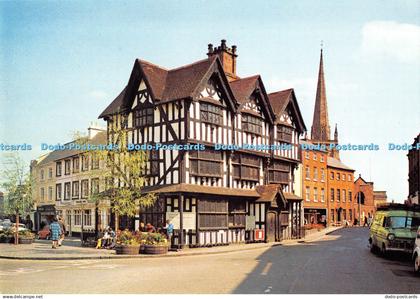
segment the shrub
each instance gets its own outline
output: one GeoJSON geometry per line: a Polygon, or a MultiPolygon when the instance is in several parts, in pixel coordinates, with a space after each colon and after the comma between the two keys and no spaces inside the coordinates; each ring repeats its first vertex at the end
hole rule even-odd
{"type": "Polygon", "coordinates": [[[123,231],[118,234],[117,239],[116,243],[120,245],[139,245],[138,239],[136,237],[133,233],[126,229],[126,230],[123,231]]]}
{"type": "Polygon", "coordinates": [[[147,245],[156,245],[165,246],[169,243],[168,242],[165,236],[159,233],[147,233],[147,235],[145,243],[147,245]]]}

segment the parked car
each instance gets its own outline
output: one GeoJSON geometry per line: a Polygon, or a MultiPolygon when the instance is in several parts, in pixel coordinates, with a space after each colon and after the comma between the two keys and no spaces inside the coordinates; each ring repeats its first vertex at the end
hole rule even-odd
{"type": "MultiPolygon", "coordinates": [[[[27,231],[28,230],[24,224],[19,224],[18,226],[18,230],[19,232],[23,231],[27,231]]],[[[15,231],[16,227],[16,223],[11,223],[11,225],[6,228],[13,230],[11,231],[15,231]]]]}
{"type": "Polygon", "coordinates": [[[49,239],[50,235],[50,230],[49,225],[45,225],[39,232],[38,230],[38,238],[41,239],[49,239]]]}
{"type": "Polygon", "coordinates": [[[417,232],[416,240],[415,243],[415,247],[413,252],[413,256],[414,270],[415,274],[420,275],[420,227],[419,225],[417,232]]]}
{"type": "Polygon", "coordinates": [[[384,256],[389,252],[404,252],[410,254],[413,252],[417,229],[420,224],[420,206],[408,206],[400,204],[394,204],[384,207],[379,207],[375,215],[370,231],[369,243],[370,243],[372,252],[378,251],[384,256]]]}

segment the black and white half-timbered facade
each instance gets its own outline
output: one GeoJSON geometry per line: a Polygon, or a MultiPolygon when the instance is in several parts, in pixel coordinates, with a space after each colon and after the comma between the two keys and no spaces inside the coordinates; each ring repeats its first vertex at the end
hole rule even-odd
{"type": "Polygon", "coordinates": [[[260,75],[240,79],[236,74],[236,47],[228,48],[223,39],[221,45],[215,48],[209,44],[208,58],[179,68],[168,70],[137,58],[127,85],[117,97],[99,116],[107,121],[109,127],[118,124],[123,124],[128,132],[129,143],[154,145],[150,153],[147,170],[147,185],[143,192],[153,192],[159,196],[154,206],[148,209],[139,209],[138,221],[149,222],[158,227],[163,227],[167,218],[173,223],[178,233],[173,242],[181,245],[202,246],[251,241],[270,241],[301,237],[301,200],[293,191],[294,174],[299,162],[298,138],[306,130],[293,89],[267,94],[260,75]]]}

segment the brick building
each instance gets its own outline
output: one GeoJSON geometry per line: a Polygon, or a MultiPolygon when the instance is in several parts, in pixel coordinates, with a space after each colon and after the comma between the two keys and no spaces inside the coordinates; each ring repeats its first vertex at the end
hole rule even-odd
{"type": "Polygon", "coordinates": [[[359,176],[354,183],[354,204],[353,206],[354,214],[357,220],[361,219],[361,224],[365,223],[366,218],[373,216],[376,209],[374,199],[374,182],[368,182],[363,179],[359,173],[359,176]],[[359,203],[360,200],[360,205],[359,203]]]}
{"type": "Polygon", "coordinates": [[[347,166],[338,159],[329,156],[327,161],[328,179],[328,200],[329,222],[332,225],[344,225],[346,222],[350,224],[354,221],[354,217],[355,215],[353,207],[354,202],[353,198],[354,190],[353,184],[354,178],[354,170],[347,166]]]}
{"type": "Polygon", "coordinates": [[[316,226],[318,224],[325,224],[327,217],[327,160],[328,152],[324,150],[315,148],[309,149],[313,144],[307,141],[301,141],[302,149],[302,180],[304,204],[304,213],[305,225],[308,227],[316,226]]]}

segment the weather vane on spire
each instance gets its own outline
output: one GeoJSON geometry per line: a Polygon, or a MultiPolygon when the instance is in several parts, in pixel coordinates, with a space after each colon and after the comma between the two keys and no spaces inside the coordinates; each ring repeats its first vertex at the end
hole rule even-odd
{"type": "Polygon", "coordinates": [[[322,51],[323,49],[324,42],[322,39],[320,43],[321,49],[322,51]]]}

